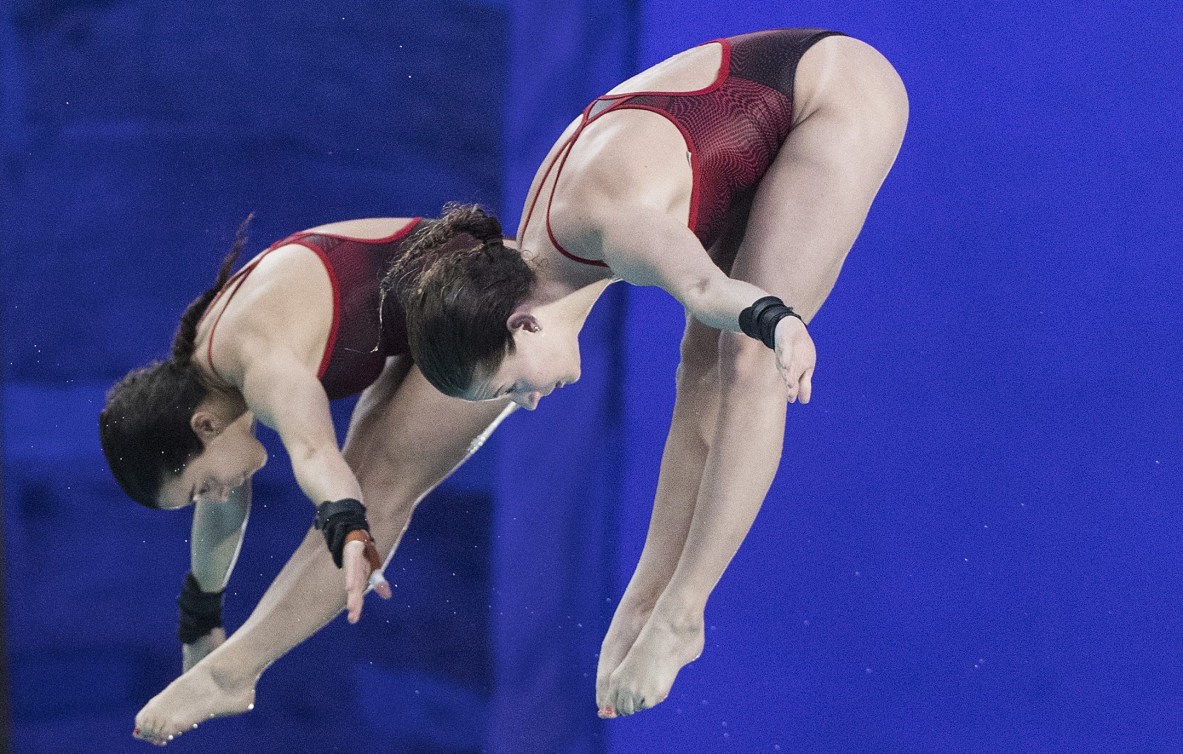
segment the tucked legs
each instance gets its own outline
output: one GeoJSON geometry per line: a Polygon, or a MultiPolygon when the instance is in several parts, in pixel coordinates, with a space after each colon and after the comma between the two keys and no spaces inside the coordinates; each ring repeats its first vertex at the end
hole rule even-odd
{"type": "MultiPolygon", "coordinates": [[[[392,361],[385,375],[362,396],[354,413],[344,452],[361,485],[376,546],[386,562],[393,553],[418,502],[471,454],[507,409],[505,403],[469,403],[439,394],[414,367],[408,372],[392,361]]],[[[344,609],[345,599],[341,572],[334,566],[319,532],[311,529],[242,627],[207,657],[152,699],[135,718],[142,736],[158,743],[210,718],[244,712],[252,707],[256,680],[270,664],[325,625],[344,609]]]]}

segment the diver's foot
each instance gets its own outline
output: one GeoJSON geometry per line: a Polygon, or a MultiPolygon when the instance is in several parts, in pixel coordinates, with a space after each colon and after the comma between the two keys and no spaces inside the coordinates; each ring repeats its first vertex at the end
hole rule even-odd
{"type": "Polygon", "coordinates": [[[254,709],[255,681],[245,683],[215,674],[208,662],[199,664],[174,681],[145,705],[136,716],[134,737],[162,746],[178,736],[197,728],[198,724],[214,718],[240,714],[254,709]]]}
{"type": "Polygon", "coordinates": [[[651,608],[640,610],[631,609],[623,601],[616,611],[601,646],[597,668],[596,687],[596,702],[600,717],[607,717],[606,710],[610,705],[607,696],[612,673],[620,666],[651,616],[651,608]]]}
{"type": "Polygon", "coordinates": [[[655,706],[665,700],[680,669],[701,655],[704,645],[704,627],[701,613],[692,618],[671,619],[655,611],[618,667],[611,673],[600,707],[600,715],[606,717],[626,716],[655,706]]]}

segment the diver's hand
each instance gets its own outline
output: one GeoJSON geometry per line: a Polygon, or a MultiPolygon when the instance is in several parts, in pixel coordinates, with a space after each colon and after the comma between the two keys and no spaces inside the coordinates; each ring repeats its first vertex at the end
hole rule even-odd
{"type": "Polygon", "coordinates": [[[816,362],[816,349],[804,323],[795,316],[785,316],[777,323],[775,333],[775,351],[778,369],[786,385],[786,398],[790,404],[799,399],[801,403],[808,403],[811,398],[811,380],[816,362]]]}
{"type": "Polygon", "coordinates": [[[360,619],[365,591],[370,585],[384,599],[389,599],[393,596],[389,584],[382,575],[382,564],[372,539],[365,530],[356,530],[347,535],[342,559],[347,595],[347,619],[352,625],[360,619]]]}

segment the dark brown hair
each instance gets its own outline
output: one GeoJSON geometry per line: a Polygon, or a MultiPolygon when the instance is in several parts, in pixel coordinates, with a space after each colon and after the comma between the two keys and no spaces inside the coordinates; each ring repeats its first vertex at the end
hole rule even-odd
{"type": "Polygon", "coordinates": [[[111,388],[99,417],[100,441],[110,469],[124,492],[137,502],[151,508],[159,507],[157,499],[166,474],[179,474],[190,461],[202,452],[203,444],[190,425],[191,416],[210,391],[193,362],[197,325],[211,302],[230,276],[230,271],[245,244],[252,213],[239,227],[233,247],[221,264],[214,285],[189,304],[181,319],[167,360],[154,362],[130,372],[111,388]]]}
{"type": "Polygon", "coordinates": [[[444,207],[442,217],[414,235],[403,255],[395,261],[382,282],[383,307],[392,305],[392,297],[404,311],[412,358],[430,383],[446,395],[459,396],[470,386],[478,371],[491,374],[514,348],[513,336],[507,325],[508,317],[533,288],[535,275],[518,250],[504,246],[500,222],[478,206],[451,203],[444,207]]]}

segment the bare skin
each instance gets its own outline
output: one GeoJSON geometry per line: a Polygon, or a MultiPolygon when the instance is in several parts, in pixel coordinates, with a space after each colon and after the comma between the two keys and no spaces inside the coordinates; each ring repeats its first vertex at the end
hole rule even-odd
{"type": "MultiPolygon", "coordinates": [[[[597,296],[612,279],[662,287],[681,301],[693,319],[684,340],[676,406],[645,550],[606,637],[597,676],[597,703],[604,715],[630,714],[664,701],[680,668],[701,653],[705,602],[748,531],[779,463],[787,401],[810,400],[814,353],[808,334],[797,320],[786,317],[777,329],[775,358],[759,343],[735,334],[739,311],[767,292],[778,295],[808,319],[821,307],[898,151],[907,117],[907,97],[892,67],[869,46],[845,37],[820,41],[805,55],[798,70],[795,128],[762,183],[744,228],[731,278],[722,273],[686,226],[691,177],[680,132],[660,116],[636,111],[612,112],[587,129],[569,156],[551,215],[556,236],[571,253],[608,263],[608,270],[576,264],[556,252],[542,223],[520,228],[519,241],[539,273],[535,294],[510,319],[519,352],[466,397],[481,400],[507,397],[528,407],[578,373],[578,358],[560,341],[575,338],[597,296]],[[532,358],[531,352],[547,354],[550,360],[532,358]]],[[[318,574],[299,558],[311,544],[306,540],[245,626],[141,712],[159,723],[155,731],[182,730],[210,716],[243,711],[253,700],[254,682],[268,663],[268,641],[292,632],[288,598],[297,585],[314,584],[318,574]],[[180,684],[169,705],[156,703],[180,684]]],[[[712,45],[686,52],[622,84],[618,91],[697,89],[712,80],[721,59],[712,45]]],[[[546,182],[540,170],[530,197],[546,182]]]]}
{"type": "MultiPolygon", "coordinates": [[[[226,503],[200,502],[195,505],[191,535],[191,571],[203,591],[219,592],[225,589],[240,550],[250,510],[251,486],[249,481],[232,492],[226,503]]],[[[182,644],[182,668],[185,673],[225,641],[226,635],[223,627],[217,627],[193,642],[182,644]]]]}
{"type": "Polygon", "coordinates": [[[182,644],[182,673],[187,672],[226,640],[226,634],[223,627],[216,627],[205,635],[190,643],[182,644]]]}
{"type": "MultiPolygon", "coordinates": [[[[644,551],[603,642],[597,675],[597,705],[602,716],[629,715],[665,700],[680,668],[702,653],[705,603],[747,533],[770,486],[781,456],[787,402],[810,400],[815,350],[802,322],[788,316],[777,326],[775,357],[762,344],[738,332],[738,313],[762,295],[777,295],[809,321],[827,298],[900,147],[909,111],[905,90],[892,66],[869,45],[847,37],[829,37],[809,48],[797,67],[792,130],[758,188],[745,224],[728,234],[738,249],[730,271],[720,269],[687,226],[692,182],[685,141],[676,127],[658,114],[635,110],[611,111],[587,126],[568,154],[554,194],[549,223],[556,238],[571,254],[608,263],[607,269],[582,265],[561,255],[552,243],[541,211],[525,214],[518,241],[539,274],[537,290],[515,315],[531,314],[541,331],[577,332],[587,309],[570,305],[609,278],[662,287],[683,303],[690,321],[683,342],[676,403],[644,551]]],[[[705,45],[680,54],[628,80],[612,91],[694,91],[714,81],[723,55],[719,45],[705,45]]],[[[578,122],[568,128],[537,174],[526,206],[555,183],[555,171],[547,171],[578,122]]],[[[519,378],[516,362],[501,368],[495,382],[513,384],[519,378]]],[[[531,348],[532,337],[514,336],[519,351],[531,348]]]]}
{"type": "MultiPolygon", "coordinates": [[[[256,418],[277,431],[288,453],[297,483],[312,503],[345,498],[362,499],[361,488],[338,447],[326,394],[317,376],[333,322],[333,292],[328,273],[315,252],[298,244],[287,244],[264,255],[233,293],[214,300],[198,328],[194,361],[209,387],[208,396],[191,418],[190,424],[204,445],[204,451],[178,474],[165,480],[158,503],[163,508],[179,508],[191,503],[224,502],[265,462],[265,454],[252,433],[256,418]],[[261,455],[260,462],[244,466],[238,459],[261,455]]],[[[372,545],[354,541],[345,547],[343,558],[344,587],[349,597],[349,618],[353,623],[360,618],[363,593],[380,559],[372,545]]],[[[401,218],[375,219],[334,224],[329,230],[360,238],[384,238],[407,226],[410,220],[401,218]]],[[[390,591],[379,575],[375,588],[386,598],[390,591]]]]}
{"type": "MultiPolygon", "coordinates": [[[[369,570],[358,545],[354,553],[361,579],[352,583],[333,563],[319,531],[311,530],[267,591],[245,624],[227,640],[219,630],[184,648],[186,672],[153,699],[136,715],[136,737],[162,745],[209,719],[246,712],[253,707],[255,683],[269,665],[346,609],[356,619],[369,570]]],[[[380,378],[363,393],[355,409],[341,457],[360,498],[363,493],[374,543],[383,563],[389,562],[418,502],[476,450],[508,410],[505,401],[476,405],[440,395],[405,358],[390,358],[380,378]]],[[[215,591],[225,583],[237,555],[249,505],[249,482],[229,491],[214,478],[207,498],[199,496],[194,525],[194,572],[204,590],[215,591]]],[[[333,232],[364,237],[383,237],[406,221],[375,220],[334,226],[333,232]]],[[[234,364],[223,365],[218,349],[245,328],[235,328],[231,309],[219,325],[214,345],[214,361],[219,373],[233,381],[234,364]]],[[[195,481],[169,486],[165,502],[181,505],[195,481]]],[[[275,313],[290,331],[295,313],[280,307],[275,313]]],[[[199,354],[207,337],[212,314],[198,334],[199,354]]],[[[316,330],[316,311],[305,322],[310,331],[327,333],[327,328],[316,330]]],[[[314,347],[305,351],[309,363],[319,363],[319,355],[314,347]]],[[[314,300],[307,296],[302,299],[306,310],[314,300]]],[[[223,428],[221,437],[238,430],[223,428]]],[[[303,268],[315,274],[316,266],[303,268]]]]}
{"type": "MultiPolygon", "coordinates": [[[[389,562],[418,502],[479,447],[478,438],[493,428],[506,409],[503,403],[473,404],[442,396],[414,369],[395,386],[392,379],[379,380],[358,403],[344,451],[367,495],[370,526],[385,564],[389,562]],[[382,395],[393,390],[393,399],[382,395]]],[[[178,678],[144,707],[135,720],[143,738],[161,743],[209,719],[246,712],[253,707],[256,681],[270,664],[325,625],[345,608],[345,598],[339,587],[341,576],[326,552],[321,534],[312,529],[281,571],[243,626],[188,672],[178,678]]]]}

